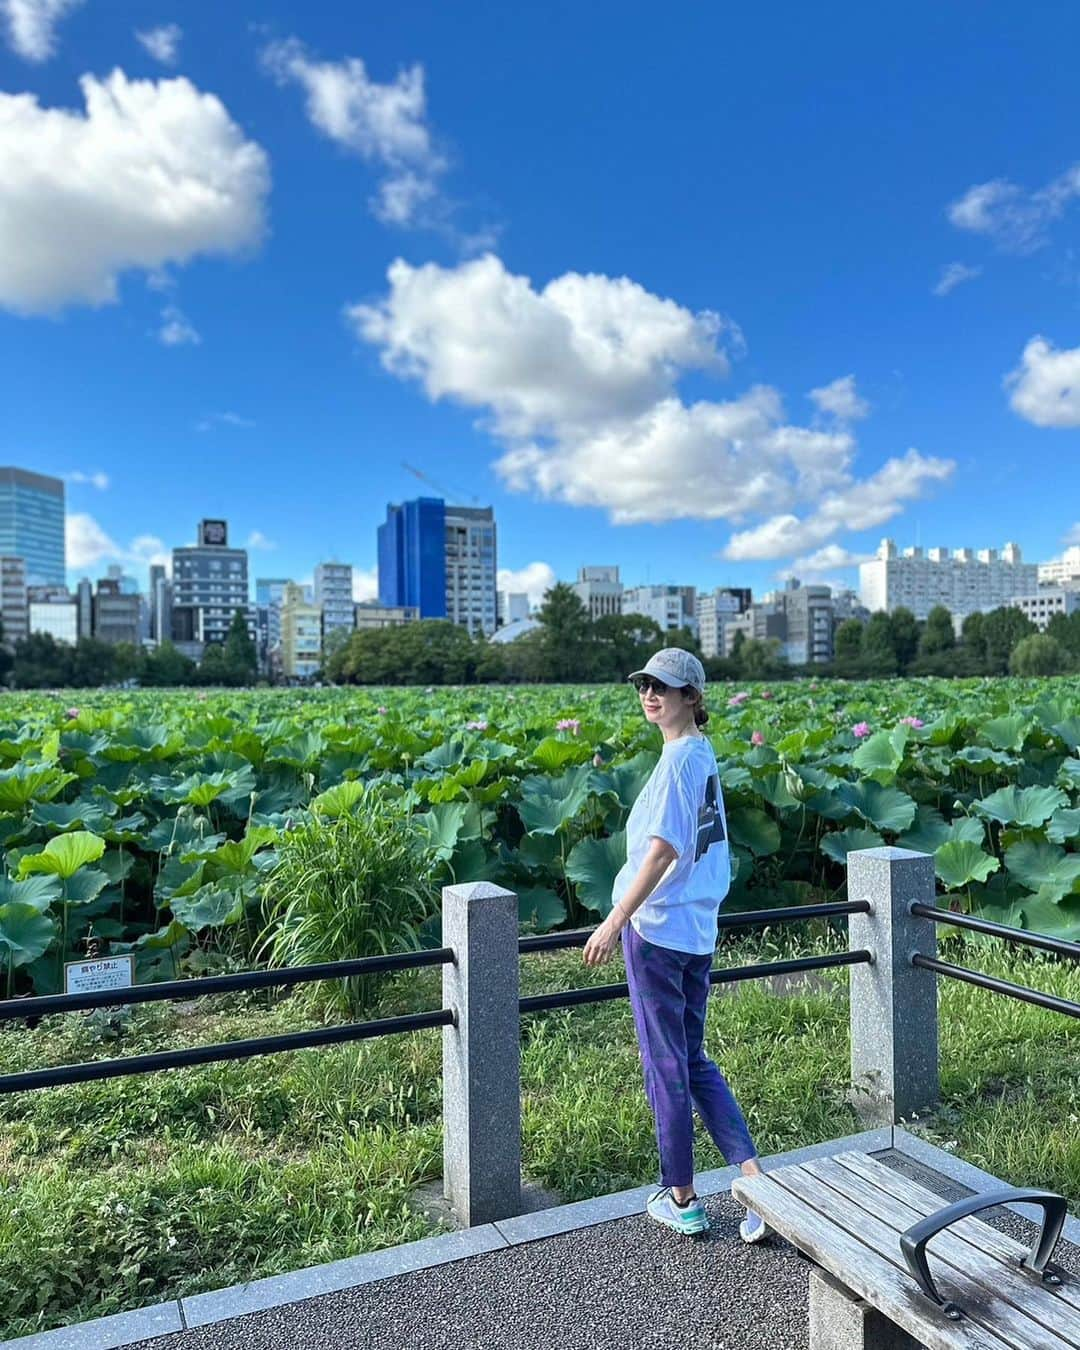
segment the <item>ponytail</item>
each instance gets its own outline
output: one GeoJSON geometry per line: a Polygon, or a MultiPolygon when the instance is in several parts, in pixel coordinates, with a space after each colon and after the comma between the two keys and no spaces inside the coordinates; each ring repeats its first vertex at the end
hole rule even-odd
{"type": "Polygon", "coordinates": [[[692,686],[688,685],[683,687],[683,697],[689,701],[694,700],[694,723],[698,728],[703,727],[708,723],[709,713],[705,706],[703,693],[692,686]]]}

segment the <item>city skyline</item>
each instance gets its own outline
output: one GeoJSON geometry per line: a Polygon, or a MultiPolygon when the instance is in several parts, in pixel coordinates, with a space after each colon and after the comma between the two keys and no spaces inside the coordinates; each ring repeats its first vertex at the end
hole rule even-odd
{"type": "Polygon", "coordinates": [[[409,0],[371,26],[321,1],[300,15],[270,3],[255,20],[197,0],[159,18],[169,41],[147,42],[145,6],[25,2],[0,37],[0,360],[7,375],[0,459],[65,479],[69,514],[69,584],[112,564],[143,569],[189,541],[190,521],[227,516],[256,573],[308,580],[326,556],[352,564],[359,596],[375,595],[375,532],[387,504],[435,491],[450,503],[493,506],[511,588],[531,591],[587,562],[619,564],[628,583],[773,588],[790,575],[847,586],[884,534],[901,544],[1020,545],[1031,560],[1050,560],[1079,539],[1077,432],[1080,427],[1080,317],[1072,246],[1080,183],[1072,132],[1080,99],[1067,54],[1080,36],[1080,11],[1061,4],[1051,26],[999,3],[970,14],[917,2],[899,16],[841,2],[817,23],[799,6],[722,14],[679,2],[663,16],[602,1],[586,13],[505,11],[478,0],[465,17],[409,0]]]}

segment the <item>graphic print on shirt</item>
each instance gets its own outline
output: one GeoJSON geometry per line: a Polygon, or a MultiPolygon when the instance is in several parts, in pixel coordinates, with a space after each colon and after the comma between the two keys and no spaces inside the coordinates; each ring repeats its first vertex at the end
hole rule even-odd
{"type": "Polygon", "coordinates": [[[707,779],[704,800],[698,811],[697,838],[694,862],[698,862],[713,844],[723,842],[726,837],[723,817],[719,809],[719,775],[713,774],[707,779]]]}

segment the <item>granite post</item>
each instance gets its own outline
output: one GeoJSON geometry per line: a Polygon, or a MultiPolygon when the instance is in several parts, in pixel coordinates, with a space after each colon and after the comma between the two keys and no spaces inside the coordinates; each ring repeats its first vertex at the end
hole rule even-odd
{"type": "Polygon", "coordinates": [[[912,965],[912,954],[936,956],[936,926],[932,920],[911,915],[912,903],[935,904],[934,862],[931,855],[894,847],[878,847],[848,854],[848,900],[869,902],[870,913],[849,915],[850,949],[870,949],[874,961],[850,967],[852,1101],[866,1125],[893,1125],[935,1104],[939,1094],[937,976],[912,965]]]}
{"type": "Polygon", "coordinates": [[[455,1023],[443,1029],[444,1194],[457,1220],[466,1228],[510,1217],[521,1213],[521,1145],[518,899],[514,893],[484,882],[444,887],[442,914],[443,945],[454,950],[454,961],[443,966],[443,1007],[455,1013],[455,1023]]]}
{"type": "Polygon", "coordinates": [[[810,1350],[920,1350],[919,1343],[878,1311],[851,1292],[824,1270],[814,1266],[810,1273],[809,1292],[809,1336],[810,1350]]]}

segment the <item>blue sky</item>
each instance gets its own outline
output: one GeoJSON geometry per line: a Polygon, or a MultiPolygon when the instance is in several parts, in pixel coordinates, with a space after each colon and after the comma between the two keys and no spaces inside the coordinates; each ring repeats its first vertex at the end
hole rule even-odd
{"type": "Polygon", "coordinates": [[[501,565],[534,591],[586,563],[619,563],[625,581],[770,587],[786,574],[850,585],[879,540],[982,548],[1018,541],[1028,560],[1049,559],[1080,538],[1080,141],[1080,8],[1062,3],[884,6],[564,4],[233,5],[107,0],[0,0],[0,461],[69,477],[72,578],[120,560],[145,583],[146,561],[191,539],[200,516],[226,516],[256,575],[304,577],[329,556],[370,574],[386,502],[437,491],[402,467],[411,464],[458,501],[495,505],[501,565]]]}

